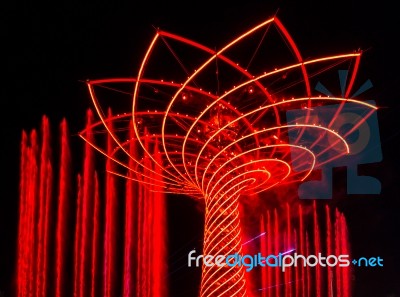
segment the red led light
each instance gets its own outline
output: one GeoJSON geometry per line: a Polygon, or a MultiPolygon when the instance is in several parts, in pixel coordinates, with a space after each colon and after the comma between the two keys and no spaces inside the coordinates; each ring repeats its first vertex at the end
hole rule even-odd
{"type": "MultiPolygon", "coordinates": [[[[115,163],[108,172],[148,185],[151,191],[185,195],[199,199],[205,199],[206,210],[203,255],[226,255],[243,252],[239,216],[239,195],[253,195],[269,189],[275,186],[304,180],[321,161],[321,155],[330,153],[330,161],[350,152],[344,135],[331,129],[332,124],[341,112],[342,106],[348,102],[363,105],[375,111],[376,106],[354,99],[347,98],[355,79],[361,53],[342,54],[304,61],[294,41],[279,19],[275,17],[264,22],[240,35],[217,52],[191,40],[159,30],[151,41],[135,78],[119,78],[95,80],[86,82],[100,121],[87,128],[93,131],[105,129],[115,149],[103,148],[83,130],[79,135],[94,148],[115,163]],[[265,71],[254,73],[229,59],[226,52],[245,41],[258,31],[274,24],[293,52],[296,61],[277,68],[265,66],[265,71]],[[158,80],[146,76],[146,68],[154,57],[156,48],[163,39],[169,39],[207,55],[203,62],[194,69],[180,82],[158,80]],[[330,61],[336,63],[353,60],[353,67],[345,98],[319,96],[312,94],[308,69],[330,61]],[[133,92],[124,114],[112,117],[104,115],[96,89],[111,84],[132,84],[133,92]],[[202,90],[198,82],[203,74],[212,67],[217,59],[246,80],[231,82],[231,88],[220,94],[202,90]],[[302,78],[303,90],[285,100],[275,96],[273,87],[263,83],[274,78],[286,79],[288,71],[298,71],[302,78]],[[334,104],[340,106],[328,125],[322,126],[313,124],[309,115],[313,105],[334,104]],[[292,109],[307,109],[306,117],[299,123],[284,123],[285,111],[292,109]],[[299,172],[293,169],[293,151],[301,160],[303,170],[299,172]],[[296,131],[298,136],[295,142],[289,142],[288,130],[296,131]],[[312,141],[304,142],[305,133],[313,135],[312,141]],[[136,149],[135,155],[130,152],[129,148],[133,142],[136,149]],[[152,101],[146,101],[151,94],[145,90],[151,86],[152,101]],[[335,142],[324,140],[327,135],[335,142]],[[166,100],[164,89],[170,92],[166,100]],[[154,110],[154,100],[156,104],[157,111],[154,110]]],[[[247,296],[245,274],[243,267],[202,266],[201,297],[230,296],[247,296]]]]}

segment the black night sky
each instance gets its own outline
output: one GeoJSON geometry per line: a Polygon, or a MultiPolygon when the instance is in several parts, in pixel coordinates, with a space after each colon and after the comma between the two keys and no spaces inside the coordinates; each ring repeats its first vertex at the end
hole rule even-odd
{"type": "MultiPolygon", "coordinates": [[[[381,108],[378,112],[379,125],[384,161],[364,168],[367,173],[378,178],[382,184],[382,193],[378,195],[344,195],[334,189],[334,198],[348,219],[353,249],[361,256],[382,256],[385,262],[383,268],[367,268],[356,275],[354,297],[400,296],[400,259],[399,255],[400,197],[400,146],[400,109],[398,88],[400,84],[398,38],[400,34],[399,18],[394,7],[384,2],[346,1],[340,0],[327,3],[320,1],[243,1],[218,4],[214,1],[174,2],[131,1],[123,4],[109,1],[66,3],[10,2],[3,4],[0,12],[1,26],[2,71],[1,102],[2,108],[1,127],[2,189],[0,201],[0,291],[6,296],[11,296],[11,284],[14,276],[18,205],[19,149],[21,131],[39,127],[42,115],[47,115],[55,127],[64,117],[68,120],[72,135],[84,127],[85,111],[92,106],[83,80],[107,77],[126,77],[135,75],[145,50],[157,27],[190,38],[213,48],[219,48],[238,34],[272,16],[276,13],[292,35],[304,57],[313,57],[360,49],[364,50],[358,84],[370,78],[374,86],[366,95],[368,99],[374,99],[381,108]]],[[[179,243],[189,239],[183,226],[190,224],[191,214],[177,213],[170,217],[178,229],[173,237],[179,243]]],[[[340,185],[345,179],[345,170],[338,169],[334,179],[334,185],[340,185]]],[[[72,138],[73,149],[77,155],[81,147],[81,140],[77,137],[72,138]]],[[[182,208],[195,208],[191,201],[183,204],[182,208]]],[[[79,170],[80,164],[73,165],[79,170]]]]}

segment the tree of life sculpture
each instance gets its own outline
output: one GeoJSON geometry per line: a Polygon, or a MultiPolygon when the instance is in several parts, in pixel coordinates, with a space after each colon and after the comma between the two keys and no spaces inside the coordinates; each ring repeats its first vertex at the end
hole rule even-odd
{"type": "MultiPolygon", "coordinates": [[[[87,84],[94,105],[100,120],[89,129],[99,134],[109,133],[114,141],[115,149],[112,154],[107,154],[100,144],[87,136],[88,130],[81,131],[80,136],[100,152],[117,164],[114,174],[140,182],[155,191],[182,195],[205,200],[204,255],[220,255],[241,254],[242,242],[239,215],[239,199],[265,191],[276,186],[305,180],[316,167],[349,153],[349,146],[345,138],[368,117],[368,113],[348,131],[335,131],[331,128],[346,103],[357,104],[373,112],[377,107],[362,101],[349,98],[359,66],[361,52],[355,52],[304,60],[291,36],[278,18],[274,16],[240,35],[219,50],[215,50],[186,38],[157,29],[134,78],[118,78],[90,80],[87,84]],[[344,98],[314,95],[311,86],[315,78],[342,63],[347,63],[351,70],[350,78],[344,98]],[[266,50],[270,44],[266,41],[274,28],[289,49],[287,58],[275,58],[283,49],[266,50]],[[337,109],[325,126],[311,115],[314,106],[335,105],[337,109]],[[285,116],[286,110],[305,110],[305,115],[294,122],[288,122],[285,116]],[[113,106],[114,115],[103,113],[102,106],[113,106]],[[242,58],[248,52],[253,53],[242,58]]],[[[201,297],[222,296],[246,296],[245,270],[239,266],[203,266],[200,293],[201,297]]]]}

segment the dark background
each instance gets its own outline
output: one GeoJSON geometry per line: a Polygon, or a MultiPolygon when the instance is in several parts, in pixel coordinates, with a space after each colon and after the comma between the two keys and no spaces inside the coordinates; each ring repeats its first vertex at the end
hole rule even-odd
{"type": "MultiPolygon", "coordinates": [[[[398,38],[400,34],[399,18],[393,5],[379,1],[369,3],[362,1],[331,1],[327,4],[320,1],[287,2],[253,1],[227,2],[221,5],[214,2],[174,2],[131,1],[127,5],[100,1],[96,3],[81,2],[76,4],[15,3],[1,4],[0,16],[1,22],[1,98],[1,157],[2,171],[0,201],[0,291],[9,292],[14,272],[18,204],[19,144],[22,129],[38,128],[43,113],[47,115],[55,126],[64,117],[68,119],[72,135],[84,127],[85,110],[92,106],[85,86],[81,81],[90,78],[134,76],[148,43],[153,36],[155,27],[182,35],[213,48],[218,48],[242,31],[272,16],[278,11],[278,15],[291,34],[305,57],[362,49],[367,50],[363,56],[358,83],[370,78],[375,87],[368,93],[368,99],[374,99],[381,108],[378,113],[384,161],[370,166],[370,172],[382,182],[382,194],[371,196],[346,195],[335,190],[333,200],[337,200],[348,220],[353,250],[360,256],[383,256],[385,268],[366,269],[357,273],[355,283],[355,296],[400,296],[399,279],[399,223],[400,176],[398,172],[399,164],[399,96],[398,87],[400,83],[398,38]]],[[[195,204],[180,198],[178,203],[170,206],[178,211],[177,204],[187,212],[177,211],[171,218],[174,231],[171,237],[177,246],[193,239],[184,234],[190,227],[190,221],[195,204]]],[[[338,170],[334,185],[340,184],[345,178],[345,172],[338,170]]],[[[73,150],[80,151],[81,140],[74,137],[72,141],[73,150]]]]}

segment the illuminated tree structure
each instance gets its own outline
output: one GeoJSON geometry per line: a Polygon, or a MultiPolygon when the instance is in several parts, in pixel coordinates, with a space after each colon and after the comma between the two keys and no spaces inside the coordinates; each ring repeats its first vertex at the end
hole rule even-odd
{"type": "MultiPolygon", "coordinates": [[[[141,63],[136,77],[92,80],[87,82],[92,101],[101,120],[90,128],[98,136],[109,133],[116,145],[113,153],[109,154],[86,135],[87,130],[81,132],[81,137],[117,164],[112,173],[147,185],[151,190],[174,194],[179,194],[205,200],[205,221],[203,255],[227,255],[241,252],[242,243],[239,216],[239,199],[265,191],[275,186],[306,180],[314,168],[349,153],[349,146],[345,138],[377,108],[373,104],[349,98],[359,66],[361,52],[355,52],[304,60],[292,38],[278,18],[274,17],[265,21],[240,35],[218,51],[180,36],[159,30],[152,39],[141,63]],[[332,79],[330,70],[339,65],[349,69],[349,82],[342,97],[331,97],[314,94],[311,87],[318,79],[332,79]],[[346,104],[357,105],[369,111],[347,131],[335,131],[331,128],[346,104]],[[313,113],[314,108],[323,106],[334,108],[334,112],[324,116],[324,125],[313,113]],[[298,110],[302,115],[288,122],[287,111],[298,110]],[[114,116],[105,115],[101,109],[112,106],[114,116]]],[[[244,267],[215,266],[203,266],[200,293],[201,297],[218,296],[247,296],[244,267]]]]}

